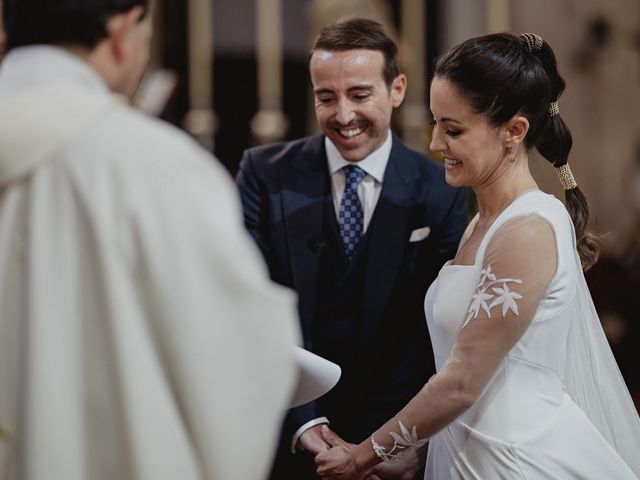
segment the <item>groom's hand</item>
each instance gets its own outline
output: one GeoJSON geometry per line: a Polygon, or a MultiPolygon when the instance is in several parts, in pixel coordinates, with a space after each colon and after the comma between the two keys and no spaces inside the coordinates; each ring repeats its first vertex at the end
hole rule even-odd
{"type": "Polygon", "coordinates": [[[321,433],[321,428],[326,424],[319,424],[307,429],[300,437],[298,441],[301,447],[315,456],[319,453],[327,450],[331,447],[324,439],[321,433]]]}

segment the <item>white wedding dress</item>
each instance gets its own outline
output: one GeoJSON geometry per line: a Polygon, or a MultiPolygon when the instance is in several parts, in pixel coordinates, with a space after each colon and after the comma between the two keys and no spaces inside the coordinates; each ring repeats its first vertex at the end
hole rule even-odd
{"type": "Polygon", "coordinates": [[[529,319],[473,406],[430,439],[425,479],[486,479],[636,479],[639,474],[640,453],[637,449],[639,421],[595,315],[575,247],[575,236],[572,224],[564,205],[552,196],[536,190],[527,190],[501,213],[482,240],[473,266],[445,264],[426,295],[425,308],[438,373],[450,358],[462,328],[490,317],[511,323],[529,314],[529,319]],[[532,221],[552,229],[551,252],[557,251],[555,272],[550,282],[535,292],[536,268],[510,272],[511,263],[505,255],[536,255],[528,251],[515,251],[509,247],[509,238],[538,228],[532,221]]]}

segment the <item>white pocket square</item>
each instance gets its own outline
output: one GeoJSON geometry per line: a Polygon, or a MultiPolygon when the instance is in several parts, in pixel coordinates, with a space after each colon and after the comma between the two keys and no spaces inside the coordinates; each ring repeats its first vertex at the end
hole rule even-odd
{"type": "Polygon", "coordinates": [[[409,242],[417,242],[423,240],[429,235],[430,231],[430,227],[426,226],[426,227],[419,228],[412,231],[411,236],[410,234],[409,242]]]}

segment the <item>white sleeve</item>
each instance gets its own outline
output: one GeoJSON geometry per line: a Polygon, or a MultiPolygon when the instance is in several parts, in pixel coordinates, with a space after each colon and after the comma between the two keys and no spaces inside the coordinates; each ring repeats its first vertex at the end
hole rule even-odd
{"type": "Polygon", "coordinates": [[[299,447],[298,442],[303,433],[315,426],[325,424],[330,424],[328,418],[324,416],[314,419],[302,425],[294,434],[292,438],[291,447],[291,453],[296,453],[296,448],[299,447]]]}
{"type": "Polygon", "coordinates": [[[238,195],[231,178],[210,156],[195,151],[195,158],[181,158],[181,171],[158,167],[153,181],[144,183],[139,194],[142,208],[134,213],[135,249],[141,296],[153,339],[169,385],[180,407],[182,420],[203,466],[205,478],[258,478],[268,468],[295,379],[292,345],[300,343],[294,292],[270,282],[262,257],[244,228],[238,195]]]}

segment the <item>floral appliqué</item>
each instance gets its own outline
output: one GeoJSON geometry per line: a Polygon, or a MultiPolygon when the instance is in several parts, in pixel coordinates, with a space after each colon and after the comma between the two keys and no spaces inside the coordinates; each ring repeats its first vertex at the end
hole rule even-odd
{"type": "Polygon", "coordinates": [[[481,276],[480,281],[475,293],[472,298],[465,323],[471,319],[476,317],[481,309],[486,312],[488,317],[490,317],[490,310],[497,306],[502,305],[502,316],[505,317],[509,310],[513,311],[515,315],[518,315],[518,307],[516,301],[523,297],[516,292],[509,289],[508,283],[522,284],[521,279],[507,278],[498,279],[493,273],[489,264],[485,269],[481,270],[481,276]]]}
{"type": "Polygon", "coordinates": [[[387,453],[387,449],[376,442],[372,435],[371,440],[373,449],[376,455],[384,461],[390,463],[396,462],[397,461],[408,452],[421,447],[427,443],[428,438],[422,439],[418,439],[415,425],[410,432],[400,421],[398,421],[400,428],[401,434],[394,432],[389,432],[389,434],[394,440],[394,445],[387,453]]]}

